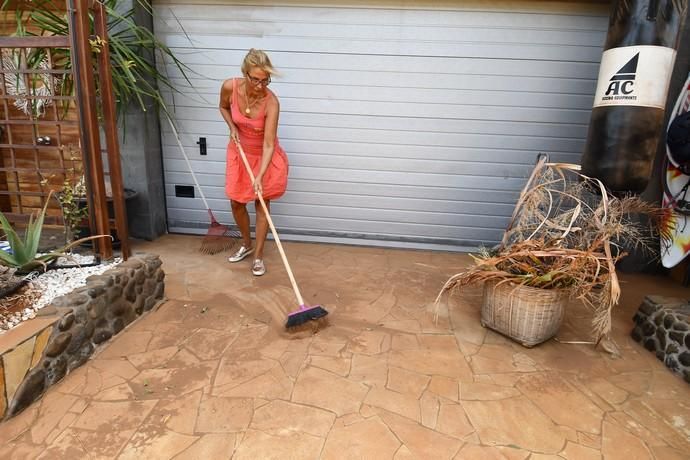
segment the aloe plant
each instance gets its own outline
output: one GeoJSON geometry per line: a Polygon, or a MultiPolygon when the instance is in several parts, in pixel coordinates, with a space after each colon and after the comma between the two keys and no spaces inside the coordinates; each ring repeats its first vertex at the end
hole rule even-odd
{"type": "Polygon", "coordinates": [[[66,251],[86,241],[111,236],[109,235],[99,235],[82,238],[53,251],[47,254],[38,255],[38,249],[43,227],[44,220],[49,200],[46,200],[45,206],[36,214],[31,214],[23,239],[17,233],[4,214],[0,211],[0,226],[6,237],[10,247],[10,252],[0,250],[0,264],[10,268],[15,268],[19,272],[29,272],[40,267],[45,270],[49,264],[60,257],[67,256],[66,251]]]}

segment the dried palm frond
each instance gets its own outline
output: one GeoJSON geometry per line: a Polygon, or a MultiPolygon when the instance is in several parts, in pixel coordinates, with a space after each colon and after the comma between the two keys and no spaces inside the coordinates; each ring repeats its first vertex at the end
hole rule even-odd
{"type": "Polygon", "coordinates": [[[0,317],[19,312],[32,305],[42,296],[42,292],[30,285],[26,285],[19,289],[16,293],[0,298],[0,317]]]}
{"type": "Polygon", "coordinates": [[[613,196],[599,180],[582,175],[577,165],[548,163],[542,158],[535,168],[519,198],[508,228],[499,247],[491,252],[484,251],[474,258],[475,265],[465,271],[452,276],[444,285],[436,300],[437,306],[445,292],[490,280],[547,289],[561,289],[572,298],[579,299],[593,311],[592,331],[597,343],[611,331],[611,311],[619,300],[621,291],[615,267],[617,262],[626,255],[625,248],[640,248],[652,252],[652,242],[668,212],[632,196],[620,198],[613,196]],[[640,224],[639,215],[646,216],[647,231],[640,224]]]}

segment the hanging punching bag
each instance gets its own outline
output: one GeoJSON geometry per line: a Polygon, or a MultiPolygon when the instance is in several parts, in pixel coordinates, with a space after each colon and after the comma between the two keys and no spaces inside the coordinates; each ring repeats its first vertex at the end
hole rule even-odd
{"type": "Polygon", "coordinates": [[[612,191],[622,193],[628,192],[639,193],[646,188],[652,170],[653,160],[663,128],[664,110],[681,29],[687,12],[687,0],[616,0],[612,8],[607,36],[599,72],[598,81],[582,163],[582,172],[586,175],[600,179],[612,191]]]}

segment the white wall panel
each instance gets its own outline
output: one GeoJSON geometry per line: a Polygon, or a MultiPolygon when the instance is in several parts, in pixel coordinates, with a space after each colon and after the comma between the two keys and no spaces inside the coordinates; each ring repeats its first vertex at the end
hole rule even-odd
{"type": "MultiPolygon", "coordinates": [[[[262,1],[233,4],[211,0],[154,1],[155,32],[188,67],[189,83],[171,63],[158,64],[172,79],[177,91],[165,91],[166,100],[171,103],[186,151],[215,213],[225,222],[233,222],[224,192],[225,150],[229,132],[217,109],[219,87],[225,78],[239,75],[240,62],[249,47],[266,49],[282,74],[271,86],[281,101],[279,136],[291,162],[288,193],[272,207],[279,230],[309,238],[357,238],[399,241],[402,247],[416,242],[464,247],[497,242],[538,152],[549,152],[555,161],[578,162],[583,148],[607,22],[606,9],[592,4],[541,2],[479,2],[398,4],[392,0],[378,6],[296,4],[262,1]],[[208,156],[199,156],[197,138],[207,138],[208,156]]],[[[166,122],[162,130],[169,222],[171,229],[197,231],[208,223],[200,198],[176,198],[174,185],[192,185],[191,177],[166,122]]]]}

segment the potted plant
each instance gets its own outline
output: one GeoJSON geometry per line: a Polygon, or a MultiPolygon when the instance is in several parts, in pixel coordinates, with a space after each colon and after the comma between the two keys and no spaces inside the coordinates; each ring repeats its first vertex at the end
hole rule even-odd
{"type": "MultiPolygon", "coordinates": [[[[471,285],[484,284],[482,311],[482,324],[498,331],[529,347],[545,341],[555,335],[563,319],[565,306],[570,299],[579,299],[593,312],[592,331],[596,345],[608,338],[611,328],[611,311],[620,298],[620,286],[616,272],[616,262],[626,255],[624,248],[638,245],[648,247],[666,211],[634,197],[616,197],[598,180],[582,175],[577,165],[549,163],[541,158],[521,194],[502,242],[495,248],[473,256],[475,264],[463,272],[453,275],[445,284],[436,300],[437,305],[444,293],[471,285]],[[648,216],[651,231],[643,229],[635,218],[641,214],[648,216]]],[[[605,345],[610,349],[615,347],[612,341],[606,340],[605,345]]]]}

